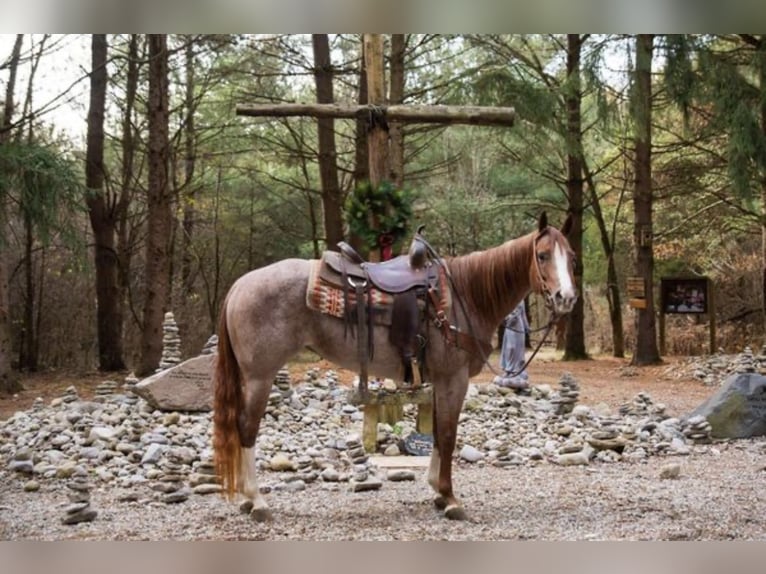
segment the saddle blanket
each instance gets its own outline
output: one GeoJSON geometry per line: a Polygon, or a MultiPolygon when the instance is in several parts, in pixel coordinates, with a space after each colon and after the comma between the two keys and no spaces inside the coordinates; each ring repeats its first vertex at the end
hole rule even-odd
{"type": "MultiPolygon", "coordinates": [[[[344,295],[341,289],[329,284],[320,277],[319,271],[323,260],[316,260],[312,262],[305,302],[309,308],[335,317],[342,318],[346,316],[344,295]]],[[[391,311],[393,303],[394,295],[372,288],[370,297],[372,312],[375,322],[379,324],[390,325],[391,319],[391,311]]],[[[353,313],[356,306],[356,296],[352,289],[348,294],[348,303],[353,313]]]]}

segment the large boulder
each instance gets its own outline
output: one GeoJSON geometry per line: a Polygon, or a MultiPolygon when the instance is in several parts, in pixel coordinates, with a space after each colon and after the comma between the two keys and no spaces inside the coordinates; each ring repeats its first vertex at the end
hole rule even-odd
{"type": "Polygon", "coordinates": [[[185,361],[171,368],[152,375],[136,384],[133,391],[144,399],[153,407],[161,410],[176,411],[208,411],[212,409],[213,392],[212,383],[212,374],[217,354],[206,354],[185,361]]]}
{"type": "Polygon", "coordinates": [[[729,376],[718,391],[706,401],[694,410],[687,418],[691,418],[696,415],[704,416],[711,425],[711,436],[718,438],[743,438],[766,435],[766,377],[756,373],[741,373],[729,376]]]}

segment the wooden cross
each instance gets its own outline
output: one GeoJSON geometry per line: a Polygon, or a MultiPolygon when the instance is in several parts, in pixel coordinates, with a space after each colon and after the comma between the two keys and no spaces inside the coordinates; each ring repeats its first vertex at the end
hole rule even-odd
{"type": "MultiPolygon", "coordinates": [[[[383,38],[382,34],[364,34],[363,40],[369,101],[368,105],[303,103],[299,104],[241,104],[236,107],[236,115],[262,117],[299,117],[361,119],[382,114],[383,118],[391,121],[445,124],[465,124],[489,126],[513,126],[516,111],[511,107],[449,106],[441,105],[385,105],[383,38]]],[[[388,177],[390,158],[388,132],[382,122],[372,122],[368,131],[369,171],[370,185],[375,188],[388,177]]]]}
{"type": "MultiPolygon", "coordinates": [[[[443,105],[385,105],[383,36],[379,34],[364,34],[363,41],[369,104],[329,104],[307,103],[281,104],[241,104],[236,107],[236,115],[259,117],[301,117],[355,119],[370,119],[367,136],[369,161],[369,183],[374,188],[389,177],[390,161],[389,134],[386,125],[387,121],[396,122],[447,124],[463,124],[489,126],[514,126],[515,110],[511,107],[447,106],[443,105]]],[[[404,403],[418,403],[418,431],[427,434],[432,432],[432,416],[431,395],[422,391],[387,396],[389,404],[379,403],[374,395],[362,394],[364,407],[363,441],[367,452],[374,452],[377,436],[377,424],[381,417],[395,423],[400,417],[404,403]]],[[[360,386],[366,388],[366,377],[360,377],[360,386]]],[[[373,261],[376,254],[370,254],[373,261]]]]}

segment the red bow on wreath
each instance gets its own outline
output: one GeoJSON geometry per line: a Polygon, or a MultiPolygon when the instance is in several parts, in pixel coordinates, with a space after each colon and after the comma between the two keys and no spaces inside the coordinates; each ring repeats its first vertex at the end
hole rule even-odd
{"type": "Polygon", "coordinates": [[[395,239],[393,235],[389,233],[384,233],[378,236],[378,243],[380,247],[381,253],[381,261],[386,261],[391,259],[393,255],[392,249],[395,239]]]}

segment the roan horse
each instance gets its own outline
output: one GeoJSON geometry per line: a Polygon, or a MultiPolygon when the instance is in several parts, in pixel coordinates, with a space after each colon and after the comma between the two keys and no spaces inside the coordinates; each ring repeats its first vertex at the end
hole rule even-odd
{"type": "MultiPolygon", "coordinates": [[[[270,509],[257,483],[254,446],[275,375],[291,357],[306,346],[343,368],[357,369],[360,364],[356,342],[345,332],[343,320],[310,309],[305,301],[311,267],[317,260],[286,259],[245,274],[233,284],[222,306],[219,327],[218,359],[214,379],[214,447],[217,470],[229,498],[237,492],[246,498],[242,506],[257,522],[271,519],[270,509]]],[[[536,231],[489,249],[442,260],[451,277],[452,299],[463,303],[451,305],[449,324],[460,326],[486,348],[499,323],[531,290],[543,296],[553,318],[571,312],[577,297],[573,276],[573,253],[566,238],[572,222],[569,216],[560,231],[548,225],[545,213],[541,214],[536,231]]],[[[480,372],[487,357],[473,349],[459,348],[444,333],[437,320],[428,325],[426,379],[433,387],[434,443],[427,480],[436,493],[434,504],[450,519],[466,519],[466,513],[452,490],[452,461],[459,416],[470,378],[480,372]]],[[[397,350],[388,342],[386,326],[374,326],[376,345],[368,370],[377,377],[401,380],[402,364],[397,350]]]]}

